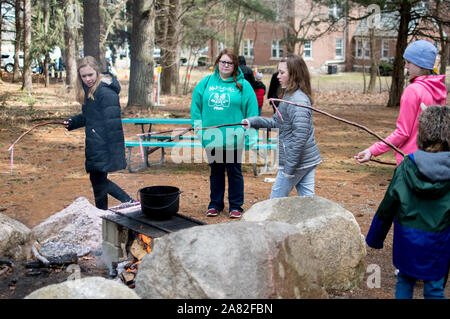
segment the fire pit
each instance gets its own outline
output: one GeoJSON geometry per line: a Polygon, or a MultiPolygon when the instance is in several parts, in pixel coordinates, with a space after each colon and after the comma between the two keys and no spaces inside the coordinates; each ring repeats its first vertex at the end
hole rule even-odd
{"type": "Polygon", "coordinates": [[[153,239],[161,237],[169,233],[188,228],[206,224],[203,222],[178,213],[173,214],[169,219],[161,220],[157,220],[150,218],[142,212],[141,206],[138,202],[124,206],[123,204],[109,209],[112,213],[102,217],[102,247],[103,253],[102,257],[110,272],[110,277],[115,277],[119,276],[128,286],[133,287],[135,272],[140,261],[146,254],[150,253],[153,247],[153,239]]]}

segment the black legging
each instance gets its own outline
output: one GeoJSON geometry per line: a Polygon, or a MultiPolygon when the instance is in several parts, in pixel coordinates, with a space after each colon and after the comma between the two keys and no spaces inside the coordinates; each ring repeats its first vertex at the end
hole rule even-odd
{"type": "Polygon", "coordinates": [[[108,173],[95,171],[90,173],[90,179],[93,189],[96,207],[100,209],[107,210],[108,208],[108,194],[109,194],[118,200],[123,203],[125,202],[134,201],[130,196],[117,185],[113,182],[108,179],[107,176],[108,173]]]}

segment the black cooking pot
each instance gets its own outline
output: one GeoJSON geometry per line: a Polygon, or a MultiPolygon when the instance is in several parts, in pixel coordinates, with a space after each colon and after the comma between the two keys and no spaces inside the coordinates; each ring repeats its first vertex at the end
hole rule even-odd
{"type": "Polygon", "coordinates": [[[144,215],[152,219],[159,220],[163,220],[170,219],[173,215],[177,213],[179,209],[179,199],[181,192],[177,187],[169,186],[152,186],[139,189],[139,198],[141,205],[141,209],[144,215]]]}

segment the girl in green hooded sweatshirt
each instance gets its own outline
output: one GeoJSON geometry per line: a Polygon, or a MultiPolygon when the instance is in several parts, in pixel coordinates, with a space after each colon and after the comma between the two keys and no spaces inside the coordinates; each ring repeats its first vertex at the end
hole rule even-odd
{"type": "MultiPolygon", "coordinates": [[[[196,87],[193,93],[191,107],[191,119],[193,128],[209,127],[227,124],[239,123],[245,118],[258,115],[258,105],[255,93],[249,82],[245,80],[242,72],[239,68],[238,57],[231,50],[225,49],[219,53],[214,65],[214,73],[203,78],[196,87]]],[[[195,131],[201,138],[202,144],[205,149],[210,169],[210,201],[206,215],[210,217],[217,216],[224,208],[225,180],[225,171],[227,172],[228,184],[229,218],[240,218],[243,211],[242,207],[244,200],[244,184],[241,166],[242,152],[247,143],[255,141],[256,136],[246,136],[246,131],[239,125],[234,126],[195,131]]]]}

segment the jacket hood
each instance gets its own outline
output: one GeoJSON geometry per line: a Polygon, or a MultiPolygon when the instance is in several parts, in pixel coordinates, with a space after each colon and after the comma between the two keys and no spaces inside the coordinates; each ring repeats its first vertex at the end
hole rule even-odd
{"type": "Polygon", "coordinates": [[[401,164],[405,168],[405,181],[408,186],[418,197],[434,199],[442,197],[450,191],[450,181],[449,177],[450,167],[450,152],[430,153],[419,150],[409,155],[401,164]]]}
{"type": "Polygon", "coordinates": [[[116,77],[109,73],[103,73],[104,77],[103,77],[99,86],[99,87],[104,86],[109,88],[116,92],[118,94],[120,93],[121,87],[116,77]]]}
{"type": "Polygon", "coordinates": [[[246,65],[246,61],[244,56],[238,56],[239,65],[246,65]]]}
{"type": "Polygon", "coordinates": [[[445,75],[435,75],[431,76],[422,76],[416,77],[412,82],[420,85],[428,91],[436,102],[436,104],[446,104],[447,94],[447,89],[445,83],[445,75]]]}
{"type": "MultiPolygon", "coordinates": [[[[121,87],[116,77],[109,73],[103,73],[103,75],[107,75],[106,76],[102,78],[101,82],[97,88],[97,90],[102,87],[107,87],[111,89],[117,93],[118,94],[120,93],[121,87]]],[[[83,82],[82,86],[85,92],[86,97],[90,89],[83,82]]]]}
{"type": "Polygon", "coordinates": [[[417,167],[420,173],[427,177],[430,181],[434,182],[443,181],[450,181],[450,152],[442,152],[434,153],[426,152],[422,150],[417,150],[414,154],[414,160],[417,167]]]}

